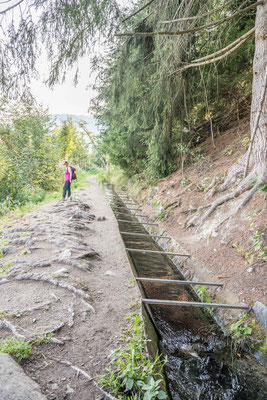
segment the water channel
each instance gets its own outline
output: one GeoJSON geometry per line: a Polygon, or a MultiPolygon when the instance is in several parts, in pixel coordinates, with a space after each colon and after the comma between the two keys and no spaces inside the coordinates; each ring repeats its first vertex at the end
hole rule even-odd
{"type": "MultiPolygon", "coordinates": [[[[202,308],[181,306],[153,305],[144,304],[144,309],[146,316],[150,321],[157,334],[157,340],[153,339],[157,344],[160,353],[168,358],[165,368],[166,384],[170,399],[175,400],[267,400],[267,373],[266,368],[258,363],[253,356],[248,353],[238,357],[233,353],[231,346],[214,320],[205,313],[202,308]]],[[[163,254],[156,254],[127,252],[135,277],[186,280],[169,257],[163,254]]],[[[199,301],[191,287],[165,283],[138,282],[143,298],[186,301],[199,301]]],[[[106,184],[105,189],[111,195],[110,200],[113,211],[118,221],[120,232],[126,232],[148,234],[148,232],[114,191],[112,186],[106,184]],[[125,223],[121,220],[131,221],[125,223]]],[[[126,248],[157,250],[162,250],[150,236],[121,235],[126,248]]]]}

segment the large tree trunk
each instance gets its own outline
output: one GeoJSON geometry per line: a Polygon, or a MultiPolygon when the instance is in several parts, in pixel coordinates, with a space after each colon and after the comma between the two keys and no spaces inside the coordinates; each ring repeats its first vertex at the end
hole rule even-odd
{"type": "Polygon", "coordinates": [[[251,198],[261,183],[267,184],[267,101],[266,97],[267,91],[266,89],[267,85],[267,0],[264,0],[264,4],[258,5],[257,10],[255,26],[255,50],[253,68],[252,100],[251,109],[251,137],[249,147],[247,153],[230,168],[223,183],[210,191],[211,196],[218,192],[222,192],[234,185],[241,176],[241,181],[234,190],[217,199],[206,212],[201,219],[201,223],[212,214],[215,209],[220,205],[236,197],[243,192],[250,189],[248,193],[240,203],[234,212],[234,214],[242,208],[251,198]],[[251,184],[253,178],[257,183],[252,188],[251,184]]]}
{"type": "Polygon", "coordinates": [[[254,169],[255,177],[267,183],[267,101],[266,97],[267,73],[267,0],[264,0],[264,4],[257,7],[256,21],[255,26],[256,30],[255,35],[255,50],[253,66],[253,80],[252,93],[251,116],[251,157],[250,168],[254,169]]]}

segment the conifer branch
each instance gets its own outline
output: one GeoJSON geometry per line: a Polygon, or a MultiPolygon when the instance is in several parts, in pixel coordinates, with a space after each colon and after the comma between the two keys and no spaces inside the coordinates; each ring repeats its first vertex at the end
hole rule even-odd
{"type": "Polygon", "coordinates": [[[217,26],[234,18],[239,15],[248,11],[260,5],[264,4],[264,2],[263,1],[259,1],[249,6],[241,10],[240,10],[228,17],[226,17],[208,24],[204,25],[194,28],[186,30],[178,31],[174,31],[152,32],[127,32],[119,34],[114,35],[122,38],[122,36],[135,37],[140,36],[145,37],[162,35],[166,36],[170,36],[183,35],[188,33],[192,33],[200,31],[204,29],[212,28],[217,26]]]}
{"type": "Polygon", "coordinates": [[[195,60],[192,60],[191,63],[195,63],[210,59],[215,57],[229,50],[236,45],[241,42],[243,43],[243,41],[253,34],[255,33],[255,28],[253,28],[229,45],[224,48],[219,50],[219,51],[213,53],[195,60]]]}
{"type": "Polygon", "coordinates": [[[205,65],[218,61],[226,57],[233,52],[239,47],[255,32],[255,28],[254,28],[246,34],[241,37],[238,41],[236,45],[232,46],[235,42],[223,49],[206,57],[204,57],[200,59],[192,61],[192,63],[181,68],[180,69],[175,71],[170,74],[171,75],[175,73],[180,72],[193,67],[205,65]],[[227,50],[228,50],[226,53],[221,55],[221,56],[206,60],[209,58],[215,55],[216,54],[220,54],[226,51],[227,50]],[[198,62],[202,59],[207,59],[204,61],[198,62]]]}
{"type": "Polygon", "coordinates": [[[179,22],[190,21],[203,18],[221,10],[228,6],[228,5],[232,3],[233,0],[231,0],[222,5],[222,6],[200,15],[189,17],[176,19],[172,20],[160,21],[160,23],[165,24],[174,23],[179,22]]]}

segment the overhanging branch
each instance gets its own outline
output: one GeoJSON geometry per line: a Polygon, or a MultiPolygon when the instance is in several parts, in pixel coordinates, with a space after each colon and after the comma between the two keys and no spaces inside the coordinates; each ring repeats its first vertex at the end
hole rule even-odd
{"type": "Polygon", "coordinates": [[[190,21],[203,18],[221,10],[228,6],[228,5],[232,3],[233,0],[231,0],[227,2],[222,6],[212,10],[209,12],[199,15],[190,17],[175,19],[174,20],[160,21],[160,23],[165,24],[174,23],[179,22],[190,21]]]}
{"type": "Polygon", "coordinates": [[[264,2],[263,1],[259,1],[243,9],[238,11],[230,16],[214,22],[194,28],[186,30],[178,31],[174,31],[152,32],[127,32],[119,34],[114,35],[122,38],[122,36],[135,37],[139,36],[144,37],[164,35],[165,36],[170,36],[183,35],[185,34],[197,32],[206,29],[215,27],[234,18],[239,15],[248,11],[260,5],[264,4],[264,2]]]}
{"type": "Polygon", "coordinates": [[[235,41],[231,43],[231,44],[220,50],[204,57],[194,60],[191,61],[191,63],[196,63],[210,59],[211,59],[229,50],[239,43],[242,42],[242,43],[249,37],[253,34],[255,33],[255,28],[250,29],[247,33],[243,35],[235,41]]]}
{"type": "Polygon", "coordinates": [[[246,34],[239,38],[239,39],[223,49],[217,52],[205,57],[192,61],[192,63],[183,67],[178,70],[175,71],[170,74],[171,75],[175,73],[180,72],[193,67],[205,65],[218,61],[226,57],[233,52],[239,47],[255,32],[255,28],[253,28],[246,34]],[[210,58],[222,53],[224,52],[227,51],[226,53],[221,55],[221,56],[206,60],[208,59],[206,58],[210,58]],[[199,60],[203,60],[204,59],[207,61],[201,61],[199,60]]]}

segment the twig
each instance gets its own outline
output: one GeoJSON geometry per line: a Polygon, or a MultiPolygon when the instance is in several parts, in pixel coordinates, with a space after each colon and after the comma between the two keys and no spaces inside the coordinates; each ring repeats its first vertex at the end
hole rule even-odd
{"type": "Polygon", "coordinates": [[[153,0],[151,0],[142,7],[127,17],[120,22],[123,23],[137,14],[146,8],[155,1],[153,0]]]}

